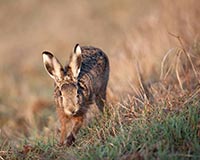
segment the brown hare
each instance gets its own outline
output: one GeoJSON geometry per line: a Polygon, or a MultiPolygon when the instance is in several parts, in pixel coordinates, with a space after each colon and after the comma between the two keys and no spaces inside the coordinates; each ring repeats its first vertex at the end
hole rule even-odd
{"type": "Polygon", "coordinates": [[[104,104],[106,99],[106,90],[109,77],[109,62],[108,58],[105,53],[101,50],[97,48],[89,46],[85,46],[81,47],[77,44],[74,49],[70,57],[69,63],[64,68],[55,56],[49,52],[45,51],[43,53],[43,62],[46,70],[50,77],[54,79],[55,84],[54,93],[54,98],[57,112],[60,124],[60,130],[61,134],[60,143],[69,146],[75,141],[75,136],[80,128],[92,112],[96,113],[97,110],[103,111],[104,104]]]}

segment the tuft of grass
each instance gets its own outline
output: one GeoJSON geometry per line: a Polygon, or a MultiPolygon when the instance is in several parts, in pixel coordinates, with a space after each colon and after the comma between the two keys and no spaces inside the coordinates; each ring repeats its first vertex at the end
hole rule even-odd
{"type": "MultiPolygon", "coordinates": [[[[135,155],[148,159],[158,158],[162,159],[168,157],[168,159],[171,157],[180,157],[185,158],[189,157],[198,158],[200,157],[199,151],[200,147],[199,127],[200,117],[199,113],[200,109],[199,107],[200,103],[196,105],[195,104],[184,106],[183,110],[178,113],[170,113],[166,114],[163,110],[162,113],[154,112],[155,113],[153,117],[144,118],[143,116],[140,117],[127,124],[119,125],[115,126],[115,129],[118,135],[113,135],[112,132],[106,133],[106,137],[100,137],[97,139],[95,139],[93,144],[85,146],[83,145],[79,146],[80,150],[79,151],[79,155],[81,159],[119,159],[124,156],[137,156],[135,155]]],[[[93,128],[93,132],[88,134],[91,135],[97,134],[93,137],[97,137],[104,131],[96,130],[96,124],[93,128]]],[[[104,122],[99,122],[100,128],[105,128],[104,133],[108,130],[112,130],[112,124],[110,127],[105,125],[104,122]]],[[[88,127],[85,132],[89,133],[88,127]]],[[[116,124],[116,121],[112,122],[116,124]]],[[[84,139],[88,139],[85,136],[84,139]]]]}

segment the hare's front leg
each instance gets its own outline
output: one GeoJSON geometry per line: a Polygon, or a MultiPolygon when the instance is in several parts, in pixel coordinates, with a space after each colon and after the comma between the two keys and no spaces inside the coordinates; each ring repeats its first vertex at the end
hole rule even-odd
{"type": "Polygon", "coordinates": [[[75,116],[71,118],[71,124],[73,127],[72,131],[67,138],[66,145],[68,146],[72,145],[75,141],[75,136],[83,124],[83,117],[81,116],[75,116]]]}
{"type": "Polygon", "coordinates": [[[73,144],[75,140],[75,136],[79,130],[83,123],[83,118],[82,116],[78,116],[70,117],[66,116],[62,107],[57,107],[57,112],[60,123],[60,145],[64,145],[69,146],[73,144]]]}
{"type": "Polygon", "coordinates": [[[64,143],[64,142],[66,135],[66,126],[67,118],[62,107],[56,107],[58,117],[60,124],[60,130],[59,128],[61,135],[60,140],[60,144],[63,145],[64,143]]]}
{"type": "Polygon", "coordinates": [[[70,146],[75,140],[75,139],[72,133],[74,128],[77,123],[76,121],[78,120],[73,120],[73,118],[68,116],[64,113],[64,111],[62,107],[57,107],[57,112],[60,123],[60,145],[62,145],[67,144],[65,145],[70,146]]]}

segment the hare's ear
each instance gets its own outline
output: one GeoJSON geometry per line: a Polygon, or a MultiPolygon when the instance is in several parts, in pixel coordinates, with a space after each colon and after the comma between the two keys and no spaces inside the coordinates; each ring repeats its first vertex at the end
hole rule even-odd
{"type": "Polygon", "coordinates": [[[81,48],[78,43],[77,45],[76,43],[76,46],[75,46],[72,54],[70,58],[69,67],[70,67],[74,78],[77,78],[80,72],[81,66],[81,60],[82,62],[81,57],[81,52],[82,54],[81,48]]]}
{"type": "Polygon", "coordinates": [[[64,78],[64,70],[62,66],[55,56],[49,52],[48,51],[44,51],[42,54],[43,56],[43,60],[44,66],[47,72],[50,76],[51,77],[55,80],[60,80],[64,78]]]}

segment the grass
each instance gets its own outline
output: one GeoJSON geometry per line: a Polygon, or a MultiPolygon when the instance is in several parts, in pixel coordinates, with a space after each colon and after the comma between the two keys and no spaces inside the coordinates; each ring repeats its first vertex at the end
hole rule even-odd
{"type": "MultiPolygon", "coordinates": [[[[199,152],[200,148],[199,135],[199,129],[198,127],[200,118],[199,113],[200,110],[198,101],[198,104],[185,105],[179,113],[175,113],[171,112],[167,113],[164,111],[162,109],[156,112],[156,107],[153,115],[143,114],[136,118],[131,122],[121,122],[120,118],[121,119],[126,119],[121,116],[115,118],[119,120],[115,120],[109,123],[99,122],[98,127],[92,125],[92,129],[97,131],[94,133],[89,133],[89,135],[97,135],[94,137],[98,137],[100,138],[93,140],[97,143],[92,144],[90,147],[85,150],[84,146],[80,146],[81,150],[79,152],[82,159],[118,159],[137,156],[145,159],[150,159],[159,158],[161,159],[168,158],[178,159],[179,157],[186,158],[190,157],[198,159],[200,155],[199,152]],[[101,132],[103,132],[101,137],[97,136],[101,135],[101,132]],[[81,152],[83,148],[85,152],[81,152]],[[86,157],[83,153],[86,153],[86,157]],[[119,123],[116,125],[114,124],[119,123]]],[[[110,118],[105,120],[106,121],[110,121],[110,118]]],[[[88,129],[85,130],[88,132],[88,129]]]]}
{"type": "Polygon", "coordinates": [[[1,157],[7,159],[86,159],[90,160],[95,159],[157,159],[155,158],[164,159],[200,159],[200,125],[199,127],[200,119],[200,104],[199,100],[194,98],[190,103],[183,106],[182,109],[177,112],[172,111],[166,112],[163,107],[157,108],[156,105],[153,110],[153,114],[148,112],[139,114],[137,118],[133,118],[131,121],[125,120],[126,118],[123,111],[118,108],[119,114],[112,115],[114,109],[116,114],[116,106],[107,106],[109,107],[101,117],[94,121],[89,126],[82,129],[78,136],[79,137],[74,145],[69,148],[57,146],[57,139],[53,135],[48,137],[30,138],[25,140],[21,140],[20,145],[14,146],[9,143],[6,145],[1,147],[1,157]],[[2,154],[3,150],[6,154],[2,154]]]}

